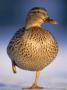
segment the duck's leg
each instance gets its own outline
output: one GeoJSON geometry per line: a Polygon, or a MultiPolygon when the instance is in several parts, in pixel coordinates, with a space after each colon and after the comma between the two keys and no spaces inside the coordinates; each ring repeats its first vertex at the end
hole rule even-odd
{"type": "Polygon", "coordinates": [[[36,71],[36,77],[34,82],[32,86],[24,89],[43,89],[43,87],[40,87],[38,84],[39,77],[40,75],[40,71],[36,71]]]}
{"type": "Polygon", "coordinates": [[[12,61],[12,69],[13,73],[16,73],[16,65],[14,61],[12,61]]]}
{"type": "Polygon", "coordinates": [[[30,88],[30,89],[39,88],[37,89],[42,89],[44,87],[40,87],[38,84],[38,82],[40,75],[40,71],[36,71],[36,76],[35,80],[33,84],[30,88]]]}

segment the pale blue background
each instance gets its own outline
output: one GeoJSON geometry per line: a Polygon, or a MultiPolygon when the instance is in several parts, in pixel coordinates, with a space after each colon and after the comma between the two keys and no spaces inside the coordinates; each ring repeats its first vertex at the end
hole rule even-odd
{"type": "MultiPolygon", "coordinates": [[[[12,72],[11,65],[11,61],[7,54],[6,49],[9,42],[9,41],[16,31],[23,26],[24,26],[25,21],[27,13],[29,10],[30,9],[35,6],[40,6],[46,8],[48,10],[49,16],[57,20],[60,23],[57,25],[53,25],[47,24],[43,25],[43,28],[45,28],[52,32],[52,33],[55,37],[58,43],[59,47],[59,52],[54,62],[53,62],[47,67],[41,71],[41,75],[40,78],[39,83],[46,86],[50,86],[53,85],[54,87],[54,82],[57,83],[60,83],[61,81],[62,85],[61,86],[64,87],[66,87],[67,85],[67,1],[65,0],[0,0],[0,85],[1,87],[6,85],[9,86],[10,85],[15,86],[13,85],[22,86],[29,85],[34,81],[35,77],[35,72],[25,71],[18,68],[17,69],[17,74],[14,75],[12,72]]],[[[59,86],[61,85],[60,84],[57,85],[59,86]]]]}

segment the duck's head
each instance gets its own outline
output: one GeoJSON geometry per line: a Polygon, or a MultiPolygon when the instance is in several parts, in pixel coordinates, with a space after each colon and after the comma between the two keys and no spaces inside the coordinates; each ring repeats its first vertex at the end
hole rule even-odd
{"type": "Polygon", "coordinates": [[[35,7],[31,9],[28,14],[26,20],[26,25],[25,23],[26,28],[28,28],[34,26],[39,26],[40,27],[42,23],[46,23],[47,22],[51,24],[57,24],[57,22],[49,17],[48,14],[47,10],[44,8],[39,7],[35,7]]]}

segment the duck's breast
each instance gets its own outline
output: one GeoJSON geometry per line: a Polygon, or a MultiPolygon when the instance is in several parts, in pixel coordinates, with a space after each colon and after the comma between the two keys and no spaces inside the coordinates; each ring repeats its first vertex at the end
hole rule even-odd
{"type": "Polygon", "coordinates": [[[12,50],[9,48],[8,47],[8,52],[11,59],[15,61],[17,65],[18,66],[23,69],[29,70],[33,70],[33,71],[37,70],[41,70],[42,69],[53,61],[53,60],[56,56],[58,51],[58,46],[56,41],[52,34],[50,32],[39,27],[31,27],[33,28],[29,28],[29,29],[24,31],[24,33],[21,32],[20,35],[15,34],[11,41],[12,42],[14,43],[9,43],[9,46],[11,46],[12,50]],[[16,36],[16,40],[15,38],[16,36]]]}

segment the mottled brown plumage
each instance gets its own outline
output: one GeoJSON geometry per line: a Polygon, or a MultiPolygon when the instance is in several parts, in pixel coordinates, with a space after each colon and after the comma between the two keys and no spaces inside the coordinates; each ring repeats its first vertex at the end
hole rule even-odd
{"type": "Polygon", "coordinates": [[[42,8],[36,7],[38,8],[35,8],[31,9],[27,16],[26,20],[25,27],[16,32],[13,37],[9,43],[8,47],[7,48],[7,52],[12,61],[13,64],[25,70],[35,71],[39,71],[41,70],[53,61],[56,56],[58,52],[58,47],[57,43],[55,39],[51,33],[45,29],[44,30],[41,26],[42,23],[47,22],[52,24],[56,24],[57,22],[52,19],[51,20],[48,16],[47,10],[42,8]]]}
{"type": "Polygon", "coordinates": [[[46,66],[51,62],[52,62],[56,55],[57,55],[58,47],[57,49],[57,44],[56,40],[55,40],[50,32],[46,30],[39,27],[32,27],[26,30],[27,29],[21,29],[20,31],[16,32],[15,36],[14,36],[10,42],[9,46],[8,47],[8,53],[11,59],[11,60],[15,61],[16,65],[23,69],[35,71],[40,70],[44,68],[46,66]]]}

